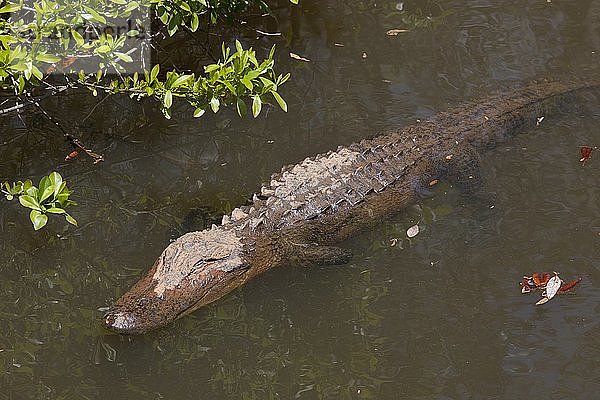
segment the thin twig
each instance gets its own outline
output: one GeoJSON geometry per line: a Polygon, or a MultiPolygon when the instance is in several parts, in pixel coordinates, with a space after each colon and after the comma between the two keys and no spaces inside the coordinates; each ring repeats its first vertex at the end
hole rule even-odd
{"type": "Polygon", "coordinates": [[[32,99],[28,93],[29,100],[44,114],[44,116],[52,123],[61,131],[68,142],[76,149],[78,149],[84,152],[94,160],[94,164],[104,161],[104,157],[86,148],[79,139],[74,136],[63,129],[63,128],[53,117],[49,115],[36,99],[32,99]]]}

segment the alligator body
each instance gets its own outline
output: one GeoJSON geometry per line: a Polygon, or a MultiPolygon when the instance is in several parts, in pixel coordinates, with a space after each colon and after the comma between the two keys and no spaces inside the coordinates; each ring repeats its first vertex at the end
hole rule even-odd
{"type": "Polygon", "coordinates": [[[258,275],[274,267],[292,264],[337,264],[347,262],[352,254],[334,245],[406,207],[426,191],[431,182],[438,179],[447,179],[459,185],[477,176],[479,153],[519,132],[536,126],[541,118],[569,106],[596,100],[597,85],[578,82],[553,82],[535,83],[485,98],[439,114],[428,120],[338,149],[283,168],[254,197],[252,206],[239,208],[223,218],[223,224],[203,231],[187,233],[168,246],[147,274],[117,301],[104,317],[104,326],[114,331],[127,334],[139,334],[165,325],[180,317],[216,300],[258,275]]]}

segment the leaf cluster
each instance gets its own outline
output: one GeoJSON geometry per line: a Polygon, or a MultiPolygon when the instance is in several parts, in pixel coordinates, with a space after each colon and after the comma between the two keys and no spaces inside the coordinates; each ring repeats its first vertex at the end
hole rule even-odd
{"type": "Polygon", "coordinates": [[[0,20],[0,89],[11,89],[20,94],[32,87],[41,85],[58,67],[67,73],[66,78],[72,86],[86,86],[97,96],[98,91],[129,94],[133,98],[151,97],[159,101],[164,115],[169,119],[174,98],[184,98],[194,109],[194,116],[199,117],[209,109],[216,113],[221,108],[235,104],[238,114],[243,117],[247,112],[247,100],[251,101],[252,116],[258,116],[264,103],[275,101],[285,112],[287,105],[277,90],[290,76],[278,75],[274,72],[273,47],[267,59],[258,60],[252,48],[246,50],[236,41],[236,51],[232,52],[223,45],[221,62],[204,67],[203,73],[192,73],[169,71],[159,65],[143,73],[126,74],[126,65],[143,59],[142,48],[125,51],[131,39],[141,33],[134,27],[124,32],[113,33],[101,30],[114,19],[136,15],[148,17],[152,10],[171,35],[181,28],[197,31],[202,16],[208,16],[211,22],[242,12],[253,6],[268,9],[263,0],[142,0],[130,2],[123,0],[95,0],[83,2],[68,2],[64,0],[34,0],[32,8],[16,0],[11,0],[0,8],[0,13],[17,12],[16,17],[0,20]],[[97,73],[87,74],[80,69],[77,82],[72,82],[69,73],[77,73],[77,60],[84,59],[98,61],[97,73]]]}
{"type": "Polygon", "coordinates": [[[145,71],[143,76],[136,73],[121,80],[113,79],[108,87],[102,85],[102,74],[98,73],[92,80],[81,71],[79,77],[80,83],[87,86],[96,94],[99,89],[112,93],[129,93],[132,98],[154,97],[160,101],[162,110],[166,118],[171,118],[171,110],[175,98],[183,98],[195,109],[194,116],[200,118],[208,109],[217,114],[220,108],[235,104],[238,114],[243,118],[248,111],[244,98],[252,98],[252,114],[255,118],[260,114],[263,104],[275,100],[282,110],[287,111],[287,104],[278,92],[278,88],[289,79],[289,74],[277,75],[273,69],[273,57],[275,48],[273,47],[268,57],[262,61],[258,60],[252,48],[244,50],[240,42],[236,40],[236,51],[232,53],[228,47],[222,46],[222,60],[204,67],[205,76],[197,76],[193,73],[167,71],[164,80],[159,80],[160,66],[156,65],[149,71],[145,71]]]}
{"type": "MultiPolygon", "coordinates": [[[[207,17],[210,23],[214,24],[223,19],[230,20],[236,15],[240,15],[252,8],[258,8],[269,13],[269,6],[262,0],[181,0],[177,1],[169,0],[153,0],[154,8],[157,16],[167,29],[171,36],[179,30],[183,28],[196,32],[200,26],[202,17],[207,17]]],[[[298,4],[298,0],[290,0],[291,3],[298,4]]]]}
{"type": "Polygon", "coordinates": [[[25,207],[31,209],[30,214],[30,219],[35,230],[39,230],[47,224],[48,218],[47,214],[55,214],[64,215],[67,222],[73,225],[77,226],[76,220],[66,212],[66,208],[77,203],[69,199],[72,192],[68,189],[60,174],[56,172],[53,172],[47,176],[44,176],[40,181],[37,187],[33,185],[31,180],[21,181],[14,183],[5,182],[0,186],[0,190],[8,200],[12,200],[18,196],[20,204],[25,207]]]}
{"type": "Polygon", "coordinates": [[[27,85],[38,86],[51,66],[67,58],[88,58],[94,56],[99,58],[99,68],[119,64],[106,61],[122,59],[118,51],[123,45],[126,39],[139,33],[136,29],[129,30],[110,43],[103,29],[111,24],[118,26],[116,22],[129,17],[136,12],[138,24],[143,15],[149,14],[151,4],[150,0],[127,2],[123,0],[96,0],[81,2],[76,2],[61,0],[46,0],[34,1],[27,5],[22,1],[10,0],[0,10],[0,14],[12,13],[8,19],[0,18],[0,89],[15,89],[21,94],[27,85]]]}

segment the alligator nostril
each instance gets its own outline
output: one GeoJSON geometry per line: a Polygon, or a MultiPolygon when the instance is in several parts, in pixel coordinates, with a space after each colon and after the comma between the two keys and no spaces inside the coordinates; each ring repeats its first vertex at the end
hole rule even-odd
{"type": "Polygon", "coordinates": [[[106,314],[103,321],[104,325],[107,329],[121,333],[128,333],[134,331],[136,327],[136,319],[134,314],[129,312],[114,311],[106,314]]]}

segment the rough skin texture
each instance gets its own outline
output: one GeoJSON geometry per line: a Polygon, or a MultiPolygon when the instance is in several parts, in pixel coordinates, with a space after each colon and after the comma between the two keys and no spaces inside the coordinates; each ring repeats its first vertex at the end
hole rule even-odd
{"type": "Polygon", "coordinates": [[[349,252],[334,245],[403,209],[428,189],[428,184],[435,179],[446,179],[467,189],[472,180],[477,181],[480,152],[520,132],[536,126],[538,119],[592,101],[597,104],[598,85],[594,83],[549,81],[530,84],[518,89],[512,89],[441,113],[429,120],[355,143],[284,168],[255,194],[252,206],[238,208],[223,218],[223,224],[201,232],[188,233],[169,245],[148,273],[113,305],[104,318],[104,326],[114,331],[127,334],[140,334],[160,327],[221,297],[260,273],[277,266],[292,264],[337,264],[347,262],[351,256],[349,252]]]}

